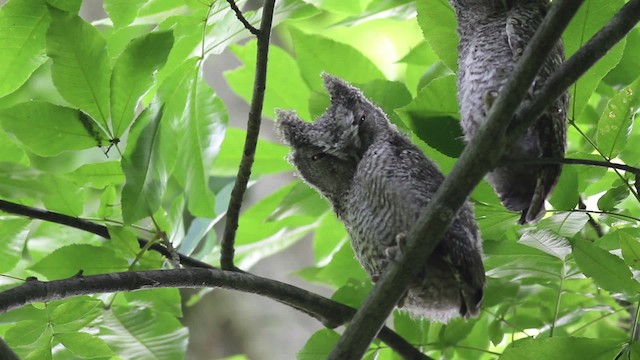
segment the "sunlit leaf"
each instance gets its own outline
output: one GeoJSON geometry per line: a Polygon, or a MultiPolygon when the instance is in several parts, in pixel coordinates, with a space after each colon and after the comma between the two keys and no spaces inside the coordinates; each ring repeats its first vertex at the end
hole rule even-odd
{"type": "Polygon", "coordinates": [[[89,358],[106,356],[110,356],[114,354],[113,352],[106,343],[98,337],[85,332],[78,332],[72,333],[61,333],[54,335],[54,338],[59,341],[63,346],[71,351],[76,356],[84,358],[89,358]]]}
{"type": "Polygon", "coordinates": [[[542,220],[537,224],[537,228],[550,230],[554,233],[564,237],[570,238],[574,236],[584,228],[589,219],[588,214],[577,212],[568,212],[564,213],[558,213],[542,220]]]}
{"type": "Polygon", "coordinates": [[[317,360],[326,359],[339,340],[340,336],[338,333],[330,329],[323,329],[318,331],[309,338],[303,348],[295,355],[298,360],[317,360]]]}
{"type": "Polygon", "coordinates": [[[621,341],[617,339],[600,339],[568,337],[554,337],[550,338],[530,338],[517,341],[508,347],[500,357],[501,360],[528,360],[551,359],[556,357],[561,353],[563,359],[570,360],[581,360],[585,359],[596,360],[608,360],[614,358],[620,349],[621,341]]]}
{"type": "Polygon", "coordinates": [[[145,0],[104,0],[104,8],[116,28],[122,27],[128,25],[133,22],[141,6],[148,2],[145,0]]]}
{"type": "Polygon", "coordinates": [[[569,241],[563,237],[546,230],[539,230],[535,231],[526,231],[521,237],[518,242],[540,250],[548,254],[563,260],[565,259],[567,255],[571,253],[571,247],[569,241]]]}
{"type": "Polygon", "coordinates": [[[30,221],[27,219],[16,218],[14,219],[2,219],[2,226],[0,226],[0,257],[2,260],[0,263],[0,273],[6,273],[13,269],[21,258],[21,254],[27,235],[27,230],[26,228],[30,221]]]}
{"type": "Polygon", "coordinates": [[[616,157],[624,149],[628,142],[631,133],[632,121],[633,116],[637,112],[640,105],[640,78],[619,92],[609,101],[598,123],[596,140],[600,150],[610,159],[616,157]]]}
{"type": "Polygon", "coordinates": [[[49,280],[66,278],[78,274],[81,270],[83,275],[102,274],[112,272],[123,271],[128,268],[128,263],[123,259],[117,257],[113,251],[109,249],[90,245],[77,244],[62,247],[54,251],[30,267],[30,269],[43,275],[49,280]]]}
{"type": "Polygon", "coordinates": [[[457,24],[455,13],[447,1],[433,0],[418,0],[416,4],[418,14],[417,18],[425,38],[433,50],[448,67],[454,71],[457,71],[457,52],[458,38],[455,32],[457,24]]]}
{"type": "Polygon", "coordinates": [[[640,270],[640,241],[629,234],[624,232],[620,232],[620,243],[623,257],[625,262],[631,267],[637,270],[640,270]]]}

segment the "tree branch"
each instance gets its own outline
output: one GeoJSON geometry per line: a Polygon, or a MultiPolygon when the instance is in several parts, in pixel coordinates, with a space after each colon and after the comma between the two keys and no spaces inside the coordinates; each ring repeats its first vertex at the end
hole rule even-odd
{"type": "MultiPolygon", "coordinates": [[[[423,261],[432,253],[469,194],[487,172],[498,163],[507,144],[505,130],[509,125],[517,108],[528,90],[532,81],[548,55],[582,2],[578,0],[562,0],[555,1],[515,68],[513,74],[493,105],[485,123],[465,148],[458,161],[412,229],[408,233],[406,248],[399,261],[390,266],[376,284],[374,288],[341,337],[329,358],[334,360],[353,359],[360,359],[389,314],[410,283],[422,268],[423,261]]],[[[533,122],[534,118],[529,121],[522,121],[528,125],[533,122]]]]}
{"type": "MultiPolygon", "coordinates": [[[[89,221],[55,212],[40,209],[14,203],[0,199],[0,210],[7,213],[19,215],[64,225],[91,233],[107,239],[111,238],[107,227],[89,221]]],[[[186,255],[178,254],[180,263],[185,266],[191,267],[212,268],[212,266],[186,255]]],[[[154,243],[149,248],[160,253],[168,259],[171,259],[173,255],[171,251],[158,243],[154,243]]],[[[149,241],[142,238],[137,238],[138,242],[141,247],[145,247],[149,241]]]]}
{"type": "Polygon", "coordinates": [[[4,340],[4,339],[0,338],[0,359],[7,360],[20,360],[20,359],[16,353],[8,346],[4,340]]]}
{"type": "Polygon", "coordinates": [[[268,55],[275,0],[266,0],[264,5],[260,29],[257,35],[257,47],[256,68],[252,98],[248,119],[244,150],[235,183],[231,195],[227,212],[227,217],[221,245],[221,268],[229,270],[234,269],[234,245],[239,219],[240,209],[250,176],[256,150],[260,127],[266,84],[268,55]]]}
{"type": "MultiPolygon", "coordinates": [[[[252,293],[271,298],[312,315],[327,327],[334,328],[346,322],[355,313],[355,309],[294,286],[250,274],[214,269],[191,268],[193,269],[182,269],[123,272],[89,276],[78,276],[68,279],[45,282],[34,280],[28,280],[24,284],[0,293],[0,314],[32,302],[58,300],[81,295],[161,288],[205,288],[218,287],[252,293]]],[[[379,335],[380,339],[405,358],[429,360],[429,358],[422,354],[404,339],[388,328],[384,328],[379,335]]]]}
{"type": "Polygon", "coordinates": [[[250,31],[253,35],[258,36],[259,36],[260,32],[260,31],[249,23],[243,15],[241,11],[238,7],[234,0],[227,0],[227,1],[231,8],[234,12],[239,21],[243,24],[246,29],[250,31]]]}
{"type": "Polygon", "coordinates": [[[506,158],[501,162],[504,164],[514,164],[512,163],[521,164],[557,164],[580,165],[603,167],[621,170],[632,173],[636,175],[640,175],[640,168],[633,167],[625,164],[619,164],[606,161],[591,160],[587,159],[565,158],[553,158],[543,157],[541,158],[506,158]]]}

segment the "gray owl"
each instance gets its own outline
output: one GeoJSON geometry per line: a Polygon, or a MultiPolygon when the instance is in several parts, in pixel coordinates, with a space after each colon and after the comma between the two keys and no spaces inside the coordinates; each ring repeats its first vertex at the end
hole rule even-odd
{"type": "MultiPolygon", "coordinates": [[[[324,83],[331,97],[331,106],[313,123],[301,121],[294,112],[278,112],[277,129],[285,142],[293,148],[288,160],[297,168],[298,175],[328,200],[348,231],[356,257],[375,283],[387,266],[398,257],[404,246],[404,234],[408,233],[444,179],[436,165],[391,124],[383,111],[372,103],[356,88],[335,77],[324,74],[324,83]]],[[[481,240],[471,207],[467,202],[460,210],[450,229],[430,257],[424,259],[424,267],[399,304],[414,315],[438,321],[446,321],[457,315],[467,317],[478,313],[483,294],[485,276],[481,256],[481,240]]]]}
{"type": "MultiPolygon", "coordinates": [[[[460,42],[458,49],[458,100],[460,105],[461,123],[466,140],[471,139],[485,119],[493,102],[506,83],[525,48],[544,18],[548,4],[548,0],[450,0],[456,12],[460,42]]],[[[507,209],[521,212],[520,224],[534,222],[545,214],[544,203],[558,180],[561,170],[561,165],[512,164],[496,168],[487,175],[487,179],[494,189],[507,209]]],[[[566,140],[566,122],[568,97],[565,93],[505,152],[505,162],[515,159],[564,156],[566,140]]],[[[525,101],[529,101],[564,60],[562,43],[558,42],[537,75],[525,101]]]]}

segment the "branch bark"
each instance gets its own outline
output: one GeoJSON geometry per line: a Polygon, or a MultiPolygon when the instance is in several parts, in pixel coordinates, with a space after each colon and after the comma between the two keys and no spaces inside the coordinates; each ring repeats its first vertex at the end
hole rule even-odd
{"type": "Polygon", "coordinates": [[[231,8],[234,12],[239,21],[244,25],[246,29],[250,31],[253,35],[259,36],[260,31],[249,23],[243,15],[241,11],[238,7],[234,0],[227,0],[228,3],[231,8]]]}
{"type": "Polygon", "coordinates": [[[234,262],[234,245],[242,202],[251,173],[251,168],[253,164],[259,135],[266,83],[268,55],[275,0],[266,0],[264,5],[260,29],[257,35],[257,47],[256,68],[252,98],[248,119],[244,150],[235,183],[231,195],[227,212],[227,216],[224,233],[221,243],[221,268],[229,270],[235,269],[234,262]]]}
{"type": "MultiPolygon", "coordinates": [[[[410,282],[422,268],[421,262],[430,255],[448,228],[459,208],[473,189],[487,172],[499,162],[507,142],[506,131],[516,110],[529,88],[531,83],[554,45],[583,1],[576,0],[561,0],[554,3],[514,70],[513,75],[493,105],[485,123],[466,147],[456,164],[408,235],[406,249],[397,263],[391,265],[379,280],[374,288],[341,337],[329,358],[334,360],[353,359],[360,359],[400,297],[406,290],[410,282]]],[[[529,126],[537,116],[531,116],[523,124],[529,126]]],[[[538,115],[543,111],[544,107],[539,110],[538,115]]]]}
{"type": "MultiPolygon", "coordinates": [[[[0,293],[0,314],[32,302],[58,300],[81,295],[129,291],[158,288],[201,288],[218,287],[252,293],[265,296],[295,308],[313,316],[327,327],[334,328],[341,325],[353,316],[355,309],[294,286],[246,273],[213,269],[192,268],[188,269],[160,270],[112,273],[103,275],[79,276],[67,279],[44,282],[36,280],[28,280],[22,285],[0,293]]],[[[429,359],[396,333],[385,327],[379,334],[380,339],[406,359],[429,359]]]]}

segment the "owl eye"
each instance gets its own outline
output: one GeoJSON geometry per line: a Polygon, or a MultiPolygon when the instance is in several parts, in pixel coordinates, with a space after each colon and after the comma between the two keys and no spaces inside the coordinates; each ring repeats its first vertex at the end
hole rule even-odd
{"type": "Polygon", "coordinates": [[[365,114],[361,115],[359,119],[357,120],[356,121],[354,118],[353,125],[357,125],[363,123],[365,120],[365,115],[363,115],[365,114]]]}
{"type": "Polygon", "coordinates": [[[365,121],[365,115],[363,115],[365,114],[361,115],[360,120],[359,119],[360,123],[361,123],[365,121]]]}
{"type": "Polygon", "coordinates": [[[321,153],[314,154],[311,158],[312,161],[316,161],[321,159],[325,157],[326,155],[325,153],[319,152],[321,153]]]}

